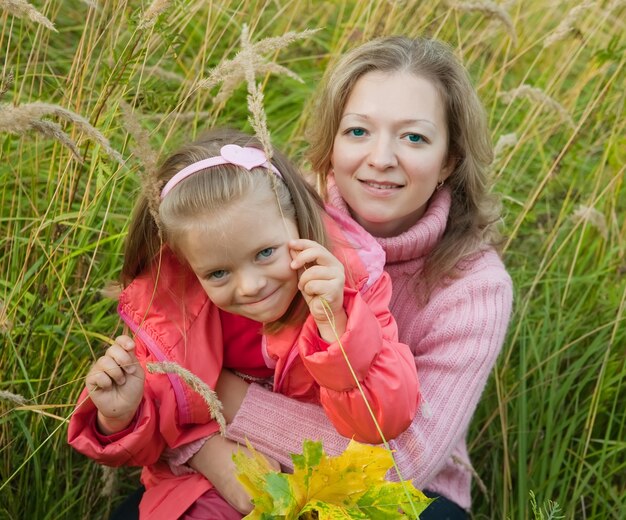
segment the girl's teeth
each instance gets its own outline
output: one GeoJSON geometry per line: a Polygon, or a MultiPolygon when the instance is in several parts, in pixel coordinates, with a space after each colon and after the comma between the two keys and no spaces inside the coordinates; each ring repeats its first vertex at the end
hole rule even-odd
{"type": "Polygon", "coordinates": [[[395,185],[382,184],[370,182],[364,182],[369,186],[378,189],[391,189],[399,187],[395,185]]]}

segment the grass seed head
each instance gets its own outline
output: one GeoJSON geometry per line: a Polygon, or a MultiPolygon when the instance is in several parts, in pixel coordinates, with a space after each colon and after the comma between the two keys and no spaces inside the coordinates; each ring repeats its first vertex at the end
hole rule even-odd
{"type": "Polygon", "coordinates": [[[28,401],[26,398],[18,394],[13,393],[8,391],[0,391],[0,400],[8,401],[15,404],[19,406],[25,405],[28,401]]]}
{"type": "Polygon", "coordinates": [[[521,86],[509,91],[501,92],[499,96],[504,102],[509,103],[519,98],[527,98],[540,104],[552,110],[558,114],[564,122],[573,128],[575,127],[574,121],[568,111],[559,103],[540,89],[526,84],[521,85],[521,86]]]}
{"type": "Polygon", "coordinates": [[[226,423],[222,411],[222,405],[216,393],[206,383],[186,369],[174,362],[161,362],[157,363],[148,363],[146,367],[150,373],[163,374],[177,374],[189,387],[202,396],[209,409],[211,417],[218,423],[221,433],[224,434],[226,429],[226,423]]]}
{"type": "Polygon", "coordinates": [[[581,4],[573,7],[553,32],[547,36],[543,43],[543,47],[546,48],[559,41],[564,39],[575,30],[575,24],[583,13],[589,9],[594,5],[594,2],[587,0],[581,4]]]}
{"type": "Polygon", "coordinates": [[[25,18],[35,22],[55,32],[57,32],[52,22],[38,11],[34,6],[24,0],[0,0],[0,8],[6,11],[10,14],[18,18],[25,18]]]}
{"type": "Polygon", "coordinates": [[[606,219],[603,214],[593,207],[586,206],[581,204],[576,209],[572,215],[572,219],[576,222],[582,222],[590,225],[597,230],[604,239],[608,239],[608,228],[606,219]]]}
{"type": "Polygon", "coordinates": [[[471,2],[464,2],[449,0],[444,3],[449,8],[465,12],[478,12],[489,18],[493,18],[498,20],[505,26],[513,44],[515,47],[517,44],[517,37],[512,19],[502,6],[497,4],[494,2],[486,0],[471,2]]]}

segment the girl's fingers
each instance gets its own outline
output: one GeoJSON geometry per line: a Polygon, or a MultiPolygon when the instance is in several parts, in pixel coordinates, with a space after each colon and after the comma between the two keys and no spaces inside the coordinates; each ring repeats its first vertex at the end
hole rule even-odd
{"type": "Polygon", "coordinates": [[[106,350],[106,356],[111,358],[127,373],[132,374],[136,371],[137,363],[137,359],[132,350],[129,352],[120,344],[116,342],[106,350]]]}
{"type": "Polygon", "coordinates": [[[133,350],[135,346],[135,342],[129,336],[125,335],[119,335],[115,340],[114,344],[119,344],[124,350],[129,351],[133,350]]]}
{"type": "Polygon", "coordinates": [[[313,280],[337,280],[337,283],[343,285],[344,278],[343,273],[331,268],[320,266],[313,266],[303,271],[299,277],[299,281],[301,284],[305,284],[313,280]]]}
{"type": "Polygon", "coordinates": [[[124,371],[113,358],[107,356],[103,356],[97,364],[97,367],[118,385],[123,385],[126,381],[126,377],[124,371]]]}
{"type": "Polygon", "coordinates": [[[329,266],[339,264],[338,260],[326,249],[317,243],[312,241],[304,240],[300,240],[296,241],[290,241],[290,245],[292,253],[292,260],[291,267],[294,269],[299,269],[306,266],[308,264],[315,264],[329,266]],[[300,248],[300,242],[305,242],[311,245],[305,248],[300,248]]]}

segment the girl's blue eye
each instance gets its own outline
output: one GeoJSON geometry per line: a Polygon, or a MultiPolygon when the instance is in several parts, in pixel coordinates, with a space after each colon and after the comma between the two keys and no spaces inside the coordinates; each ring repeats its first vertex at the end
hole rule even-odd
{"type": "Polygon", "coordinates": [[[226,275],[226,271],[224,270],[218,270],[209,274],[208,277],[209,279],[218,280],[223,279],[226,275]]]}
{"type": "Polygon", "coordinates": [[[271,247],[270,248],[266,248],[260,251],[257,255],[258,257],[262,259],[269,258],[273,253],[275,249],[276,248],[271,247]]]}
{"type": "Polygon", "coordinates": [[[352,128],[354,129],[350,129],[349,132],[350,134],[356,137],[360,137],[364,135],[365,135],[365,130],[362,128],[352,128]]]}
{"type": "Polygon", "coordinates": [[[425,141],[424,140],[424,139],[420,134],[416,134],[412,133],[407,135],[409,141],[413,143],[417,143],[425,141]]]}

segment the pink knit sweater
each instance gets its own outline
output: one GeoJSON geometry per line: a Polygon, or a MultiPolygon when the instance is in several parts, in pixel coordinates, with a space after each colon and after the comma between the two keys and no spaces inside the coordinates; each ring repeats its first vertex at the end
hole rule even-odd
{"type": "MultiPolygon", "coordinates": [[[[449,192],[445,189],[436,192],[424,216],[408,231],[395,237],[377,239],[387,254],[386,269],[393,281],[392,312],[398,324],[401,341],[409,345],[415,357],[423,398],[422,408],[406,431],[390,443],[403,478],[412,479],[416,487],[440,493],[464,508],[470,510],[471,467],[467,450],[466,437],[469,423],[504,340],[512,305],[512,282],[495,250],[489,250],[463,265],[463,277],[435,290],[426,306],[418,307],[411,280],[423,265],[424,255],[432,249],[444,232],[451,200],[449,192]]],[[[253,384],[227,433],[228,438],[242,442],[247,438],[253,445],[286,466],[293,467],[289,454],[301,452],[303,438],[321,440],[327,454],[336,455],[346,448],[348,440],[337,433],[319,406],[298,402],[253,384]]],[[[330,203],[347,215],[348,210],[335,188],[330,186],[330,203]]]]}

